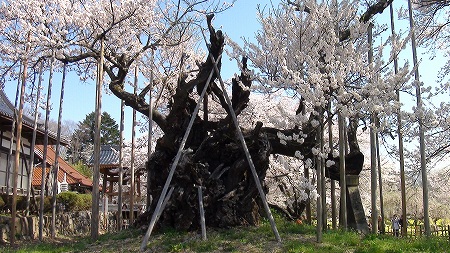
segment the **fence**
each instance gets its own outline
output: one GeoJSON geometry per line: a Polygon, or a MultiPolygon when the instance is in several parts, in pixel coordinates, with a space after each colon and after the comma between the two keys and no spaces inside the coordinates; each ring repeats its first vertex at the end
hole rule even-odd
{"type": "MultiPolygon", "coordinates": [[[[431,231],[430,231],[432,236],[437,236],[446,237],[450,242],[450,225],[433,225],[430,227],[431,231]]],[[[423,225],[418,225],[414,226],[408,226],[407,229],[407,236],[410,237],[417,237],[424,236],[425,234],[425,230],[423,225]]],[[[391,226],[387,224],[386,229],[386,234],[393,234],[393,230],[391,226]]]]}

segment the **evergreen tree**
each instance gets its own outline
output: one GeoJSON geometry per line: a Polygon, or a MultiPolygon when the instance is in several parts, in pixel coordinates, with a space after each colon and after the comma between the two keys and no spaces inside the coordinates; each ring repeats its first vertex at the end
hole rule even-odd
{"type": "MultiPolygon", "coordinates": [[[[80,161],[86,162],[92,154],[93,147],[94,141],[95,120],[94,119],[96,113],[92,112],[87,114],[84,120],[78,123],[77,128],[73,133],[72,136],[68,153],[70,161],[74,164],[80,161]]],[[[119,132],[119,127],[115,120],[107,112],[103,112],[100,132],[101,138],[101,144],[104,145],[108,144],[113,145],[119,145],[120,141],[119,132]]]]}

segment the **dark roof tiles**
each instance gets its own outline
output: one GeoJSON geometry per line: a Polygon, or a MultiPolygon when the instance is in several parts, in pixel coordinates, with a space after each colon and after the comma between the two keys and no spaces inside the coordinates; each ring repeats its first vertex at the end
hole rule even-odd
{"type": "MultiPolygon", "coordinates": [[[[60,169],[58,171],[58,179],[61,183],[65,173],[67,176],[67,181],[69,185],[74,184],[79,184],[88,187],[92,187],[93,181],[89,178],[83,175],[76,170],[69,164],[65,160],[58,156],[58,164],[60,169]]],[[[48,174],[49,167],[54,164],[55,158],[56,156],[55,152],[51,146],[47,146],[47,151],[46,170],[48,174]]],[[[33,185],[37,186],[41,184],[42,166],[37,166],[33,173],[33,185]]],[[[35,150],[36,155],[41,159],[43,159],[43,145],[36,145],[35,150]]]]}
{"type": "MultiPolygon", "coordinates": [[[[101,145],[100,154],[100,158],[99,163],[102,165],[118,165],[119,163],[119,156],[120,146],[118,145],[101,145]]],[[[94,155],[92,155],[88,162],[88,164],[93,165],[94,161],[94,155]]]]}
{"type": "MultiPolygon", "coordinates": [[[[0,115],[5,116],[11,119],[15,118],[14,117],[14,109],[15,107],[10,101],[4,92],[2,88],[0,91],[0,115]]],[[[29,126],[33,126],[34,124],[33,125],[34,120],[33,120],[29,117],[27,115],[23,115],[23,123],[29,126]]]]}

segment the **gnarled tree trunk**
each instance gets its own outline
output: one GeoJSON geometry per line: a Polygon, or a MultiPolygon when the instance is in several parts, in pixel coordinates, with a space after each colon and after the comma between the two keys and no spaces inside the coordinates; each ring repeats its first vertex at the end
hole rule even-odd
{"type": "MultiPolygon", "coordinates": [[[[200,227],[197,200],[197,190],[194,185],[204,186],[204,205],[207,226],[224,227],[239,225],[254,225],[259,223],[262,207],[256,187],[235,128],[230,116],[213,121],[208,121],[206,113],[203,119],[197,115],[185,147],[184,153],[177,167],[172,182],[175,189],[166,207],[162,213],[157,226],[168,226],[186,230],[196,229],[200,227]]],[[[158,140],[155,151],[148,163],[148,193],[155,198],[159,198],[168,176],[169,171],[196,104],[192,97],[195,86],[198,93],[202,90],[214,66],[208,55],[206,62],[202,64],[196,77],[188,82],[183,74],[180,79],[167,116],[162,115],[153,110],[153,119],[164,132],[164,136],[158,140]]],[[[278,154],[294,157],[297,150],[307,159],[313,158],[312,149],[316,142],[315,138],[317,129],[309,123],[319,118],[311,113],[309,122],[292,129],[280,129],[264,127],[259,123],[252,129],[242,129],[260,180],[264,180],[269,164],[269,155],[278,154]],[[302,133],[306,136],[303,143],[285,140],[285,145],[280,143],[279,133],[286,136],[302,133]]],[[[111,78],[110,89],[118,97],[124,99],[127,104],[144,114],[148,114],[148,107],[143,98],[135,97],[124,91],[123,84],[127,70],[119,68],[118,75],[113,75],[112,70],[108,72],[111,78]]],[[[249,91],[242,88],[243,86],[250,87],[251,80],[246,68],[246,59],[242,62],[244,67],[240,76],[232,81],[232,106],[237,116],[245,108],[249,100],[249,91]]],[[[364,157],[357,144],[355,119],[348,126],[350,153],[346,158],[346,174],[358,176],[362,169],[364,157]]],[[[210,54],[217,60],[222,53],[224,44],[222,31],[215,31],[211,24],[212,16],[207,17],[210,36],[210,54]]],[[[230,114],[222,91],[214,81],[217,77],[215,73],[208,88],[207,96],[216,97],[225,111],[230,114]]],[[[366,11],[360,20],[366,22],[377,13],[381,13],[393,0],[381,0],[366,11]]],[[[151,216],[156,206],[156,201],[153,201],[148,212],[140,217],[136,224],[140,226],[148,226],[151,216]]],[[[335,165],[327,169],[326,176],[339,181],[339,160],[329,157],[335,161],[335,165]]],[[[340,41],[350,38],[350,31],[340,31],[340,41]]],[[[353,209],[348,212],[364,213],[362,206],[354,205],[353,209]]],[[[132,64],[124,62],[124,67],[132,64]]],[[[218,64],[219,70],[221,64],[219,59],[218,64]]]]}
{"type": "MultiPolygon", "coordinates": [[[[236,130],[229,116],[213,122],[208,122],[196,115],[184,152],[171,182],[175,188],[166,207],[162,213],[157,226],[168,226],[183,230],[190,230],[199,228],[199,215],[196,184],[205,187],[203,192],[206,221],[207,225],[213,227],[226,227],[240,225],[258,225],[263,210],[256,186],[244,153],[243,148],[236,134],[236,130]]],[[[203,89],[206,80],[213,67],[213,63],[208,59],[201,67],[200,71],[196,78],[188,82],[183,79],[179,81],[177,90],[170,108],[170,113],[166,116],[163,128],[165,135],[157,141],[155,150],[148,164],[148,184],[151,188],[147,191],[155,198],[159,198],[165,183],[168,177],[170,168],[197,102],[190,97],[194,87],[199,91],[203,89]]],[[[311,150],[315,144],[316,129],[309,123],[299,128],[283,130],[272,128],[262,127],[262,123],[258,123],[254,129],[242,129],[260,180],[264,180],[269,164],[269,155],[274,154],[281,154],[293,157],[298,149],[306,158],[312,158],[311,150]],[[287,136],[302,133],[308,134],[304,142],[288,141],[286,145],[281,144],[278,136],[280,132],[287,136]]],[[[236,115],[246,107],[249,100],[249,91],[242,88],[242,85],[250,88],[251,80],[246,69],[246,59],[243,63],[244,69],[240,76],[233,80],[232,102],[236,115]]],[[[211,54],[217,59],[222,52],[223,46],[223,37],[220,31],[215,32],[211,25],[209,16],[208,23],[211,34],[211,54]]],[[[213,81],[208,88],[208,94],[216,96],[224,109],[228,110],[223,93],[213,81]]],[[[137,225],[147,226],[157,203],[155,201],[151,204],[150,211],[137,221],[137,225]]],[[[356,171],[359,175],[363,164],[348,162],[349,166],[357,166],[356,171]]],[[[311,121],[317,116],[311,115],[311,121]]]]}

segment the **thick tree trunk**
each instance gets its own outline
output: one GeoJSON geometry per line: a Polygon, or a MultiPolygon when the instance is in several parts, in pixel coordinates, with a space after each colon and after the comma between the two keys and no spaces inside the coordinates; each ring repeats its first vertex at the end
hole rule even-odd
{"type": "MultiPolygon", "coordinates": [[[[229,116],[215,121],[207,121],[197,115],[186,143],[184,151],[171,182],[174,190],[167,205],[161,214],[156,227],[174,227],[181,230],[191,230],[200,228],[196,185],[204,186],[203,190],[206,225],[212,227],[225,227],[241,225],[257,225],[264,210],[256,186],[241,144],[236,134],[236,130],[229,116]]],[[[148,172],[148,193],[155,199],[159,198],[167,178],[173,161],[197,102],[191,96],[196,86],[197,91],[202,90],[214,66],[211,60],[207,60],[202,64],[196,77],[188,82],[182,78],[178,82],[177,89],[169,108],[169,114],[164,117],[158,114],[153,114],[159,118],[155,120],[164,132],[164,136],[160,138],[147,166],[148,172]]],[[[316,142],[316,129],[309,122],[303,126],[285,130],[264,127],[259,123],[252,130],[242,130],[260,180],[264,180],[269,164],[270,154],[280,154],[294,157],[296,151],[300,151],[305,159],[313,158],[312,149],[316,142]],[[287,144],[281,144],[280,133],[286,136],[305,134],[304,142],[300,143],[295,140],[284,140],[287,144]]],[[[250,92],[242,87],[250,87],[251,80],[244,58],[243,63],[244,68],[240,76],[233,80],[232,91],[232,106],[237,115],[247,107],[250,92]]],[[[357,146],[356,135],[351,134],[353,151],[348,158],[347,173],[358,175],[362,168],[363,157],[357,146]]],[[[208,19],[211,43],[210,54],[217,60],[222,53],[224,42],[221,31],[215,31],[211,24],[211,15],[208,19]]],[[[223,93],[212,80],[207,90],[207,94],[218,98],[220,105],[228,112],[223,93]]],[[[156,207],[156,201],[150,204],[150,209],[135,222],[137,226],[147,226],[156,207]]],[[[110,87],[115,93],[126,97],[126,92],[117,85],[121,82],[113,80],[110,87]]],[[[332,168],[326,172],[328,176],[339,181],[339,171],[332,168]]],[[[142,111],[148,112],[148,107],[141,107],[142,111]]],[[[317,116],[311,115],[311,120],[317,120],[317,116]]],[[[128,101],[129,105],[139,100],[128,101]]],[[[338,168],[339,160],[334,159],[338,168]]],[[[304,203],[299,205],[304,208],[304,203]]]]}
{"type": "MultiPolygon", "coordinates": [[[[238,139],[233,137],[235,132],[231,126],[226,126],[205,137],[200,141],[192,141],[202,144],[197,147],[190,146],[183,155],[177,168],[172,181],[175,189],[167,206],[162,214],[159,224],[185,230],[198,228],[199,213],[197,197],[197,190],[193,185],[200,185],[204,187],[204,206],[207,226],[224,227],[239,225],[253,225],[258,224],[261,211],[257,189],[240,143],[238,139]]],[[[154,154],[149,164],[149,180],[152,187],[150,191],[152,195],[158,197],[167,178],[170,166],[175,153],[158,143],[154,154]]],[[[260,178],[264,178],[268,167],[271,147],[266,137],[262,134],[257,136],[247,135],[246,140],[260,178]]],[[[193,129],[193,133],[203,126],[199,124],[193,129]]],[[[150,209],[154,211],[155,202],[150,209]]]]}

